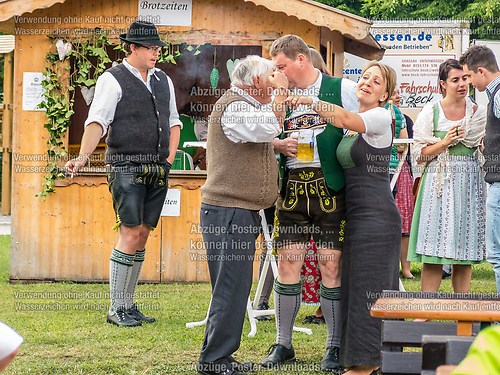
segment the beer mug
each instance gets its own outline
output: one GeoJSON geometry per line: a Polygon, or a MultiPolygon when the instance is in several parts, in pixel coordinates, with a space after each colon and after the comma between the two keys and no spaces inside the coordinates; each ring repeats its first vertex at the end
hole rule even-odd
{"type": "Polygon", "coordinates": [[[297,157],[298,161],[303,162],[312,162],[314,159],[314,132],[299,132],[298,137],[298,148],[297,157]]]}

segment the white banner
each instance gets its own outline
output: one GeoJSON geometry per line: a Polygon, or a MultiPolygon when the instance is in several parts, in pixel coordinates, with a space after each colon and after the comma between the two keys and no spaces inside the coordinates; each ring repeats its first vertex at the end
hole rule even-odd
{"type": "Polygon", "coordinates": [[[192,18],[192,0],[139,0],[138,7],[138,18],[152,22],[157,25],[172,26],[191,26],[192,18]]]}

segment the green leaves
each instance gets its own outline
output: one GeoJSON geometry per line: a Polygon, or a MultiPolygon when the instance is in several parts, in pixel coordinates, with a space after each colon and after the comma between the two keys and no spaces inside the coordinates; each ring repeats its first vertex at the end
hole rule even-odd
{"type": "Polygon", "coordinates": [[[48,64],[45,70],[45,78],[42,84],[45,90],[43,102],[38,106],[46,110],[47,121],[44,126],[50,135],[47,141],[49,147],[47,151],[48,159],[46,167],[47,173],[42,184],[42,190],[37,196],[43,198],[50,194],[55,192],[55,180],[65,178],[65,174],[60,168],[58,161],[65,160],[67,155],[62,138],[66,133],[71,123],[71,117],[74,113],[73,109],[75,88],[81,86],[91,87],[95,85],[98,77],[107,69],[106,64],[111,62],[106,49],[111,44],[104,34],[87,40],[70,40],[73,48],[67,55],[73,62],[73,73],[68,60],[60,63],[58,55],[52,50],[47,53],[46,58],[48,64]]]}
{"type": "Polygon", "coordinates": [[[315,0],[318,2],[374,20],[385,20],[389,21],[394,20],[440,20],[451,19],[464,20],[470,22],[471,35],[471,39],[499,39],[500,21],[499,22],[500,7],[500,0],[346,0],[315,0]]]}

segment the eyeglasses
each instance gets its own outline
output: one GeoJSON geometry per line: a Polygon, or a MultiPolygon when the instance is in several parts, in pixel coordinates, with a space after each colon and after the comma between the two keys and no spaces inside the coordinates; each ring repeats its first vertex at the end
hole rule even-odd
{"type": "Polygon", "coordinates": [[[158,52],[160,51],[162,47],[160,46],[150,46],[142,45],[138,45],[138,47],[141,47],[147,49],[152,52],[158,52]]]}

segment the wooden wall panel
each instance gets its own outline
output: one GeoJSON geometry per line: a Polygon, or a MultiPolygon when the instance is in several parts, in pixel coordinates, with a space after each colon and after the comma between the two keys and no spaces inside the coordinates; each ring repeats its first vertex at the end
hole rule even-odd
{"type": "MultiPolygon", "coordinates": [[[[162,257],[162,282],[169,282],[181,280],[191,282],[206,281],[210,281],[200,225],[201,188],[190,189],[177,185],[174,178],[170,183],[172,189],[179,189],[181,196],[181,211],[179,217],[161,217],[162,241],[161,251],[162,257]]],[[[254,280],[258,280],[258,276],[259,262],[258,257],[262,247],[258,244],[257,256],[254,262],[254,280]]],[[[205,181],[201,179],[197,181],[200,187],[205,181]]]]}

